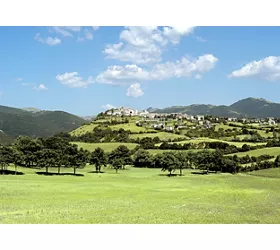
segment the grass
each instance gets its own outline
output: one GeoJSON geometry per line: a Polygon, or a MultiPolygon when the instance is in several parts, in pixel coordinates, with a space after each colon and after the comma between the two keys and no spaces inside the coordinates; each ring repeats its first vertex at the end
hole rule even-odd
{"type": "Polygon", "coordinates": [[[138,134],[134,134],[130,135],[130,138],[134,139],[138,138],[142,139],[140,138],[147,137],[152,137],[150,138],[158,137],[162,140],[176,139],[179,138],[187,138],[184,136],[175,134],[166,132],[159,132],[157,133],[148,133],[138,134]]]}
{"type": "Polygon", "coordinates": [[[70,135],[73,136],[77,136],[82,135],[88,132],[93,132],[93,129],[99,125],[100,124],[89,123],[91,124],[87,124],[80,127],[70,132],[70,135]]]}
{"type": "Polygon", "coordinates": [[[102,143],[92,143],[76,142],[72,142],[73,144],[77,144],[78,146],[78,148],[82,148],[87,150],[91,152],[95,150],[95,149],[99,147],[103,149],[106,152],[110,152],[117,148],[117,147],[121,145],[125,145],[129,149],[131,150],[135,148],[138,144],[134,143],[122,143],[118,142],[102,143]]]}
{"type": "Polygon", "coordinates": [[[268,177],[275,176],[280,177],[280,169],[263,170],[258,171],[259,177],[246,174],[214,174],[206,176],[194,175],[189,171],[184,171],[184,176],[171,177],[161,176],[162,172],[158,169],[141,169],[131,168],[123,171],[116,175],[112,169],[106,169],[104,174],[95,174],[89,173],[93,167],[87,167],[82,170],[78,170],[78,173],[83,173],[85,177],[65,176],[40,176],[35,174],[34,170],[30,169],[18,168],[26,174],[22,176],[0,176],[0,193],[1,197],[0,210],[0,223],[5,224],[39,223],[64,224],[85,224],[89,223],[100,224],[140,224],[161,224],[210,223],[219,224],[236,223],[249,223],[276,224],[280,223],[280,190],[279,179],[268,177]],[[263,172],[265,177],[261,176],[263,172]]]}
{"type": "Polygon", "coordinates": [[[122,129],[126,130],[130,130],[132,132],[137,132],[135,133],[150,131],[155,131],[152,129],[147,129],[143,127],[136,126],[136,124],[134,123],[127,123],[125,124],[119,124],[110,126],[111,129],[114,130],[118,130],[122,128],[122,129]]]}
{"type": "MultiPolygon", "coordinates": [[[[245,144],[252,146],[257,145],[264,145],[267,143],[257,143],[241,142],[233,142],[227,141],[216,139],[209,138],[205,137],[201,137],[199,138],[193,139],[181,141],[179,142],[175,142],[173,143],[182,144],[194,143],[193,144],[204,142],[215,142],[217,141],[227,143],[230,145],[235,145],[237,147],[241,147],[245,144]]],[[[156,145],[160,145],[162,143],[160,143],[156,145]]]]}
{"type": "MultiPolygon", "coordinates": [[[[197,149],[181,150],[170,150],[166,149],[168,150],[152,149],[147,149],[149,150],[145,150],[147,151],[151,154],[153,155],[165,152],[197,152],[205,150],[203,149],[197,149]]],[[[206,149],[210,151],[215,151],[212,149],[206,149]]]]}
{"type": "Polygon", "coordinates": [[[265,154],[274,156],[275,157],[280,154],[280,147],[274,147],[270,148],[264,148],[260,149],[252,150],[246,152],[242,152],[231,154],[228,155],[237,155],[239,157],[246,156],[246,155],[258,157],[258,156],[263,155],[265,154]]]}

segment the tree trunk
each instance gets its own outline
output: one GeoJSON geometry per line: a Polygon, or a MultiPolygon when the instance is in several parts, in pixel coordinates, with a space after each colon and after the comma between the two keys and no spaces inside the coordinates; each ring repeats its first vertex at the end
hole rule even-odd
{"type": "Polygon", "coordinates": [[[182,176],[182,168],[180,168],[180,176],[182,176]]]}
{"type": "Polygon", "coordinates": [[[18,165],[14,164],[15,168],[15,176],[17,173],[17,166],[18,165]]]}
{"type": "Polygon", "coordinates": [[[60,174],[60,164],[58,167],[58,174],[60,174]]]}
{"type": "Polygon", "coordinates": [[[74,166],[74,175],[76,175],[76,166],[74,166]]]}
{"type": "Polygon", "coordinates": [[[171,175],[172,170],[168,171],[170,172],[169,175],[170,177],[171,175]]]}
{"type": "Polygon", "coordinates": [[[96,167],[96,171],[98,174],[99,170],[99,166],[98,165],[94,166],[96,167]]]}
{"type": "Polygon", "coordinates": [[[48,168],[50,167],[46,166],[46,172],[48,175],[48,168]]]}
{"type": "Polygon", "coordinates": [[[116,175],[118,172],[118,168],[116,168],[116,175]]]}

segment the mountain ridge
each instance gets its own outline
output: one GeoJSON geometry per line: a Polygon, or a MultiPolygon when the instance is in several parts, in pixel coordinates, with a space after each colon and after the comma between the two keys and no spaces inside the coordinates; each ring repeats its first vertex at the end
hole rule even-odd
{"type": "Polygon", "coordinates": [[[156,113],[182,113],[192,115],[211,115],[215,116],[246,117],[254,117],[258,118],[271,117],[280,117],[280,103],[272,102],[262,98],[247,97],[249,98],[242,99],[228,106],[226,105],[199,104],[193,104],[186,106],[173,106],[160,109],[150,107],[146,110],[150,111],[151,110],[156,113]]]}

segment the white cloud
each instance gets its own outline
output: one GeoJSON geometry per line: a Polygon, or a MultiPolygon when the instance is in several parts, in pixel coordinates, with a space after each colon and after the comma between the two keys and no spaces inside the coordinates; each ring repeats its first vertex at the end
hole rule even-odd
{"type": "Polygon", "coordinates": [[[71,32],[66,29],[66,27],[61,27],[55,26],[51,28],[57,33],[63,36],[67,37],[71,37],[73,36],[71,32]]]}
{"type": "Polygon", "coordinates": [[[16,81],[21,82],[24,80],[22,77],[18,77],[16,80],[16,81]]]}
{"type": "Polygon", "coordinates": [[[191,77],[194,74],[199,74],[200,76],[204,73],[209,71],[214,68],[218,60],[217,58],[210,54],[206,54],[195,59],[190,59],[184,56],[180,61],[172,62],[168,61],[162,64],[157,64],[153,66],[151,70],[146,70],[136,65],[114,66],[109,66],[105,71],[101,73],[96,77],[96,81],[99,83],[115,85],[124,85],[131,84],[136,81],[159,80],[163,80],[171,78],[191,77]]]}
{"type": "Polygon", "coordinates": [[[66,72],[66,73],[59,75],[56,76],[56,79],[62,84],[71,88],[85,88],[90,84],[94,82],[92,77],[89,77],[87,81],[83,80],[83,78],[78,76],[78,74],[77,72],[73,72],[69,73],[66,72]]]}
{"type": "Polygon", "coordinates": [[[92,26],[92,29],[95,31],[99,29],[101,27],[97,26],[92,26]]]}
{"type": "Polygon", "coordinates": [[[107,104],[105,105],[100,106],[103,108],[101,109],[108,110],[113,109],[116,107],[110,104],[107,104]]]}
{"type": "Polygon", "coordinates": [[[84,29],[84,33],[83,31],[84,35],[82,37],[78,37],[77,40],[77,41],[92,40],[93,38],[93,33],[88,30],[89,29],[84,29]]]}
{"type": "Polygon", "coordinates": [[[49,89],[43,84],[39,84],[38,86],[34,86],[33,89],[39,91],[44,91],[49,89]]]}
{"type": "Polygon", "coordinates": [[[163,35],[167,37],[173,44],[178,44],[180,41],[181,36],[185,36],[192,33],[195,27],[193,26],[174,26],[172,27],[164,27],[163,30],[163,35]]]}
{"type": "Polygon", "coordinates": [[[151,64],[160,62],[164,47],[170,42],[174,44],[179,43],[181,36],[185,36],[189,34],[193,31],[194,27],[166,27],[160,28],[156,26],[137,26],[135,27],[126,27],[120,34],[120,42],[115,44],[107,44],[103,52],[106,56],[106,58],[115,59],[126,62],[130,62],[138,64],[151,64]]]}
{"type": "Polygon", "coordinates": [[[48,45],[52,46],[57,45],[61,43],[61,40],[60,39],[56,37],[52,37],[42,38],[39,33],[37,33],[34,38],[36,40],[42,43],[48,44],[48,45]]]}
{"type": "Polygon", "coordinates": [[[230,78],[247,77],[254,77],[270,81],[280,80],[280,57],[272,56],[270,56],[258,61],[253,61],[247,64],[240,69],[238,70],[233,71],[229,76],[230,78]]]}
{"type": "Polygon", "coordinates": [[[135,97],[139,97],[145,94],[143,93],[145,92],[143,92],[139,83],[133,83],[135,84],[131,84],[129,88],[127,90],[127,94],[125,95],[135,97]]]}

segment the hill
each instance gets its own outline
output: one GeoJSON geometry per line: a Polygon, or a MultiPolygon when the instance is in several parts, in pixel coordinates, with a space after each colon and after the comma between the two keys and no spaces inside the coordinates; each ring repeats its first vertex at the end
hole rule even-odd
{"type": "Polygon", "coordinates": [[[187,106],[174,106],[161,109],[149,108],[150,112],[163,113],[183,113],[191,115],[208,115],[232,117],[280,117],[280,103],[274,103],[261,98],[254,98],[250,97],[236,102],[230,106],[222,105],[218,106],[214,105],[199,104],[195,104],[187,106]]]}
{"type": "MultiPolygon", "coordinates": [[[[37,137],[41,137],[50,136],[60,132],[67,132],[79,127],[87,121],[79,117],[66,112],[60,111],[46,111],[32,112],[21,109],[13,108],[12,107],[0,106],[0,130],[2,130],[6,136],[12,137],[16,137],[20,135],[32,136],[37,137]]],[[[2,140],[0,137],[0,143],[2,140]]]]}

